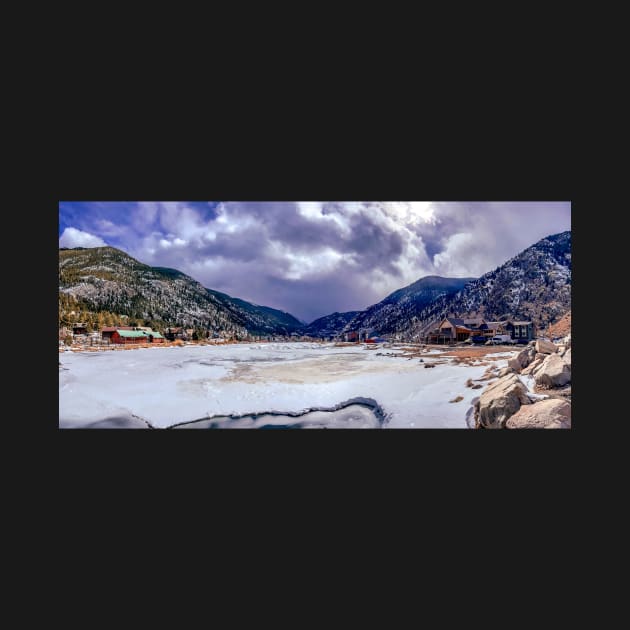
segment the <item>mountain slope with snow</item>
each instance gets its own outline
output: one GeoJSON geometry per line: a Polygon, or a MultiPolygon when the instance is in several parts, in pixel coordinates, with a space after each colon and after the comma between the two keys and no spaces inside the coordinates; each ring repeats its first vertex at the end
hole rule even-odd
{"type": "Polygon", "coordinates": [[[159,325],[179,325],[209,329],[224,334],[242,337],[248,334],[288,334],[303,327],[302,323],[289,314],[269,307],[255,305],[219,292],[207,289],[194,279],[175,269],[147,266],[122,251],[112,247],[59,249],[59,301],[60,319],[66,316],[69,309],[88,315],[105,312],[138,320],[149,320],[159,325]]]}
{"type": "Polygon", "coordinates": [[[427,276],[411,284],[392,293],[380,302],[359,313],[345,326],[344,331],[365,331],[380,335],[395,334],[409,321],[425,308],[439,298],[452,296],[475,278],[447,278],[436,276],[427,276]]]}
{"type": "Polygon", "coordinates": [[[302,334],[317,338],[320,337],[330,337],[335,336],[340,333],[349,322],[361,312],[359,311],[351,311],[349,312],[336,312],[313,321],[303,329],[302,334]]]}
{"type": "Polygon", "coordinates": [[[447,315],[463,317],[478,315],[491,320],[508,319],[531,320],[539,330],[561,318],[571,307],[571,231],[566,231],[542,239],[502,265],[469,284],[455,295],[442,297],[422,310],[409,320],[400,322],[399,332],[406,338],[417,338],[447,315]]]}

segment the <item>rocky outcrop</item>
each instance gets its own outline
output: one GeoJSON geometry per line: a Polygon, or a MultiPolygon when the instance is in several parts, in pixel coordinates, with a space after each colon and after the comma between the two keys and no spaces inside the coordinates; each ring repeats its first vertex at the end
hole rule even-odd
{"type": "Polygon", "coordinates": [[[536,371],[535,376],[535,381],[538,386],[544,388],[562,387],[571,381],[571,368],[559,354],[550,354],[536,371]]]}
{"type": "Polygon", "coordinates": [[[530,401],[527,395],[526,387],[515,374],[509,374],[499,379],[487,387],[475,405],[475,426],[486,428],[503,428],[506,421],[524,405],[531,405],[530,401]]]}
{"type": "Polygon", "coordinates": [[[498,377],[500,378],[509,374],[517,372],[516,371],[516,370],[508,361],[508,366],[501,369],[498,373],[498,377]]]}
{"type": "Polygon", "coordinates": [[[506,421],[505,426],[509,429],[520,429],[539,428],[548,429],[559,428],[563,429],[567,428],[571,428],[571,404],[567,401],[554,398],[540,401],[530,405],[523,406],[506,421]]]}
{"type": "Polygon", "coordinates": [[[536,352],[547,354],[555,353],[557,350],[557,346],[550,341],[542,340],[537,340],[535,346],[536,352]]]}
{"type": "Polygon", "coordinates": [[[514,357],[508,360],[508,365],[505,369],[504,367],[499,374],[501,376],[501,372],[503,372],[507,370],[515,372],[520,372],[520,371],[522,367],[519,361],[518,362],[518,357],[514,357]]]}
{"type": "Polygon", "coordinates": [[[562,357],[563,361],[569,366],[570,369],[571,365],[571,348],[568,348],[562,357]]]}
{"type": "Polygon", "coordinates": [[[537,353],[533,347],[529,346],[520,352],[514,357],[508,361],[508,366],[512,367],[516,372],[520,372],[524,368],[530,365],[530,364],[535,358],[537,353]]]}
{"type": "Polygon", "coordinates": [[[542,364],[544,360],[545,359],[539,358],[541,359],[536,359],[520,372],[524,375],[534,374],[537,370],[542,364]]]}

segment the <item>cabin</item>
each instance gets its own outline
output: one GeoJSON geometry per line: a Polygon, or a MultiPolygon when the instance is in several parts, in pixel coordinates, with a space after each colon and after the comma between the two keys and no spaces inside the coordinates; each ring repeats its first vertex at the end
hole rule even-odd
{"type": "Polygon", "coordinates": [[[72,327],[72,331],[74,335],[87,334],[87,324],[85,323],[75,323],[72,327]]]}
{"type": "Polygon", "coordinates": [[[480,327],[485,330],[484,334],[490,338],[496,335],[504,334],[508,334],[506,328],[505,329],[506,322],[498,321],[487,321],[480,327]]]}
{"type": "Polygon", "coordinates": [[[528,342],[534,339],[534,332],[533,323],[530,321],[517,321],[511,320],[505,323],[505,328],[506,334],[510,334],[511,338],[516,341],[522,343],[528,342]]]}
{"type": "Polygon", "coordinates": [[[427,343],[440,344],[454,343],[467,340],[474,332],[472,324],[466,325],[464,318],[447,317],[442,320],[438,327],[427,335],[427,343]]]}
{"type": "Polygon", "coordinates": [[[129,330],[117,329],[111,336],[111,342],[117,344],[151,343],[164,343],[165,339],[159,332],[151,330],[129,330]]]}
{"type": "Polygon", "coordinates": [[[165,330],[165,336],[167,340],[172,341],[177,339],[181,339],[185,340],[187,338],[185,332],[182,327],[170,327],[165,330]]]}
{"type": "Polygon", "coordinates": [[[102,340],[106,340],[111,342],[112,336],[117,330],[117,328],[115,327],[105,327],[101,328],[101,336],[102,340]]]}

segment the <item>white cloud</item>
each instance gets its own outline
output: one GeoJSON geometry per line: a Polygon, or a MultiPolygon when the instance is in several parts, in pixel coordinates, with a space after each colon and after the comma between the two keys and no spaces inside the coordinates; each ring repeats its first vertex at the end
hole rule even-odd
{"type": "Polygon", "coordinates": [[[107,244],[99,237],[87,232],[71,227],[67,227],[62,234],[59,240],[59,246],[62,247],[72,248],[77,247],[84,247],[88,248],[106,246],[107,244]]]}
{"type": "Polygon", "coordinates": [[[90,232],[67,227],[59,245],[92,247],[105,244],[95,233],[145,263],[179,269],[207,286],[244,299],[286,310],[309,321],[332,311],[360,309],[379,301],[389,293],[428,275],[455,276],[478,276],[498,266],[544,236],[570,228],[570,203],[506,202],[347,202],[221,202],[209,212],[200,202],[139,202],[123,213],[119,210],[98,219],[78,224],[90,232]]]}

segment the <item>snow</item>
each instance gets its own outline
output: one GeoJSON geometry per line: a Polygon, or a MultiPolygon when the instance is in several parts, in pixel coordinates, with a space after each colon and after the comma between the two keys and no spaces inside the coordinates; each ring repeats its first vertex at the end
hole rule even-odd
{"type": "MultiPolygon", "coordinates": [[[[156,348],[117,351],[60,353],[59,397],[59,423],[61,428],[86,426],[93,423],[127,418],[139,424],[144,421],[161,428],[214,416],[251,416],[263,414],[312,414],[310,426],[321,426],[326,417],[321,410],[344,409],[335,416],[348,426],[374,426],[374,421],[367,419],[372,410],[347,406],[354,401],[374,401],[385,415],[385,428],[466,428],[466,413],[472,401],[482,391],[464,387],[466,380],[480,378],[488,366],[468,366],[442,363],[429,370],[421,363],[408,357],[379,355],[360,346],[336,347],[332,344],[296,343],[274,343],[156,348]],[[457,396],[464,396],[460,403],[448,403],[457,396]]],[[[248,417],[245,426],[275,423],[271,416],[262,422],[248,417]]],[[[496,357],[499,368],[507,362],[496,357]]],[[[300,417],[306,426],[308,418],[300,417]]]]}

